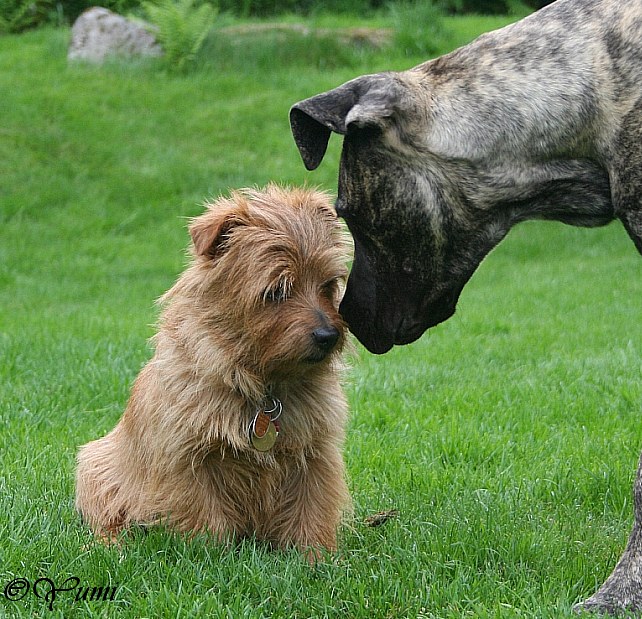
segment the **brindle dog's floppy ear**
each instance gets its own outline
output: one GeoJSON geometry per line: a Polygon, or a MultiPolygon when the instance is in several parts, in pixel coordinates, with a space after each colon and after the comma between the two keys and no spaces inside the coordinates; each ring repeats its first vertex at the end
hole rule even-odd
{"type": "Polygon", "coordinates": [[[345,135],[350,125],[361,126],[379,124],[384,119],[392,115],[397,97],[396,79],[390,72],[359,77],[332,90],[315,96],[295,104],[290,111],[290,124],[294,139],[307,170],[315,170],[320,164],[326,151],[331,132],[345,135]]]}

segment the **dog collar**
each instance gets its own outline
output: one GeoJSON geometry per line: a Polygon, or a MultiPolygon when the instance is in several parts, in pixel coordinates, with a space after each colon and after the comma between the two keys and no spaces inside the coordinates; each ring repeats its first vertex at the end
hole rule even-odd
{"type": "Polygon", "coordinates": [[[249,429],[250,442],[257,451],[264,452],[269,451],[274,445],[280,432],[280,427],[279,418],[282,412],[282,404],[280,400],[272,396],[267,396],[259,406],[251,423],[249,429]]]}

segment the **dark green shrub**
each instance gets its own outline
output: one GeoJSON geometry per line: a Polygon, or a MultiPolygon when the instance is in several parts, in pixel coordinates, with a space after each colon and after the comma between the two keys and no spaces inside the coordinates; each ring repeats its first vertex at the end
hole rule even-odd
{"type": "Polygon", "coordinates": [[[155,2],[142,2],[149,21],[155,28],[154,34],[164,51],[164,59],[170,69],[180,72],[185,70],[193,61],[204,42],[207,35],[214,23],[216,12],[211,5],[204,3],[199,6],[195,4],[195,0],[159,0],[155,2]]]}
{"type": "Polygon", "coordinates": [[[18,33],[30,28],[38,26],[47,20],[53,8],[53,0],[0,0],[0,34],[18,33]]]}

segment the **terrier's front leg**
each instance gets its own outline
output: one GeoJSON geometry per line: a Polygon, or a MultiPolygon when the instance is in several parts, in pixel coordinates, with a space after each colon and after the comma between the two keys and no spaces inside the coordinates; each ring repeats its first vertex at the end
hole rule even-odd
{"type": "Polygon", "coordinates": [[[286,480],[266,537],[268,537],[281,547],[295,546],[307,554],[312,562],[319,557],[321,549],[336,550],[337,544],[337,530],[343,513],[349,502],[349,494],[344,477],[344,465],[339,451],[331,447],[315,457],[307,460],[305,465],[293,465],[286,480]]]}

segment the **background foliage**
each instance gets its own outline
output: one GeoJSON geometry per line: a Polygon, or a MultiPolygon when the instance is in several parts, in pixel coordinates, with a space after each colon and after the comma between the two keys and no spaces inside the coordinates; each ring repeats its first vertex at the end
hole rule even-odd
{"type": "MultiPolygon", "coordinates": [[[[17,32],[47,23],[61,24],[65,23],[70,24],[85,10],[97,4],[120,14],[141,12],[141,0],[104,0],[97,2],[90,0],[0,0],[0,33],[17,32]]],[[[259,16],[264,17],[281,15],[287,13],[297,13],[301,15],[313,15],[320,11],[332,13],[345,13],[357,15],[367,15],[391,5],[402,9],[407,0],[326,0],[322,3],[311,0],[219,0],[213,4],[220,12],[240,17],[259,16]]],[[[538,9],[554,0],[426,0],[423,4],[432,5],[449,14],[507,14],[515,11],[516,7],[526,7],[530,9],[538,9]]]]}
{"type": "Polygon", "coordinates": [[[22,31],[42,24],[53,19],[54,4],[53,0],[0,0],[0,35],[22,31]]]}
{"type": "Polygon", "coordinates": [[[209,3],[195,5],[194,0],[159,0],[155,2],[144,1],[142,5],[148,19],[156,29],[155,34],[157,39],[164,51],[164,63],[172,70],[182,72],[192,63],[205,40],[214,23],[216,12],[209,3]]]}

